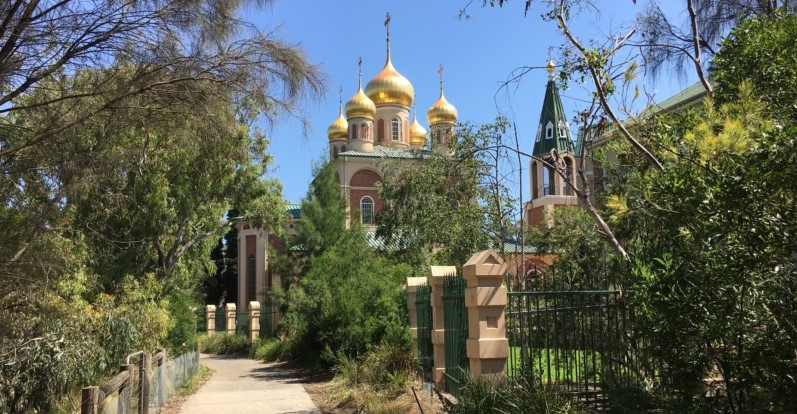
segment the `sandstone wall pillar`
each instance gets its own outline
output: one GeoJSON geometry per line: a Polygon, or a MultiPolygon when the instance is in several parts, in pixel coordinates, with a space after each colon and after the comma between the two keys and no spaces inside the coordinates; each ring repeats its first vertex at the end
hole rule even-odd
{"type": "Polygon", "coordinates": [[[418,287],[426,283],[426,277],[409,277],[406,284],[407,302],[408,315],[412,341],[411,344],[411,350],[414,354],[418,349],[417,345],[418,337],[417,314],[417,304],[416,306],[417,291],[418,287]]]}
{"type": "Polygon", "coordinates": [[[207,336],[212,336],[215,331],[215,323],[216,305],[207,305],[205,314],[206,320],[206,332],[207,336]]]}
{"type": "Polygon", "coordinates": [[[226,319],[226,330],[227,334],[235,334],[236,326],[236,305],[233,303],[228,303],[225,305],[226,319]]]}
{"type": "Polygon", "coordinates": [[[260,322],[261,306],[258,301],[251,301],[248,303],[249,319],[250,340],[254,341],[259,339],[260,333],[260,322]]]}
{"type": "Polygon", "coordinates": [[[465,303],[468,310],[468,322],[469,336],[466,343],[467,355],[469,359],[470,373],[473,377],[504,375],[506,370],[509,345],[506,336],[506,328],[505,309],[507,302],[507,288],[503,285],[507,270],[507,266],[499,255],[491,250],[486,250],[473,255],[463,267],[463,275],[467,282],[467,287],[465,291],[465,303]]]}

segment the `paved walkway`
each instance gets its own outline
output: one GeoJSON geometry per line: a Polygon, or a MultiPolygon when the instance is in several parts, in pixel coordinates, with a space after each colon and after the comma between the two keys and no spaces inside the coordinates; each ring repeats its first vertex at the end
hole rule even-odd
{"type": "Polygon", "coordinates": [[[215,371],[210,380],[200,388],[198,392],[187,399],[182,405],[180,414],[288,414],[322,414],[316,407],[300,382],[291,372],[280,368],[280,364],[267,364],[246,358],[202,355],[200,362],[215,371]]]}

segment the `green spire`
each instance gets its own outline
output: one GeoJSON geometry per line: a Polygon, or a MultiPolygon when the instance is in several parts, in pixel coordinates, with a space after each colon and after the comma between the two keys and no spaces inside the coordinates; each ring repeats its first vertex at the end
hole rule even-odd
{"type": "Polygon", "coordinates": [[[535,142],[532,155],[537,156],[541,156],[548,153],[554,148],[560,153],[568,152],[573,153],[573,145],[571,137],[571,132],[568,126],[566,117],[562,105],[558,90],[554,80],[553,72],[555,67],[552,61],[548,61],[548,65],[549,79],[546,87],[546,91],[537,131],[535,137],[535,142]]]}

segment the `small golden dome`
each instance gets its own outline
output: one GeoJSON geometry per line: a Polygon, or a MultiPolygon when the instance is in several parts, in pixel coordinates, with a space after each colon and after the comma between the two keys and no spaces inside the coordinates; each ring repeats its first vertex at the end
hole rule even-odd
{"type": "Polygon", "coordinates": [[[410,128],[410,146],[416,148],[421,148],[426,146],[427,140],[427,131],[417,120],[417,115],[413,117],[413,122],[410,128]]]}
{"type": "Polygon", "coordinates": [[[442,88],[441,89],[439,100],[427,110],[427,118],[429,125],[434,125],[440,123],[456,123],[458,115],[456,108],[445,99],[442,88]]]}
{"type": "Polygon", "coordinates": [[[413,104],[414,89],[410,81],[398,72],[393,66],[388,51],[388,56],[385,66],[367,85],[365,91],[366,95],[378,106],[389,105],[395,105],[408,108],[413,104]]]}
{"type": "Polygon", "coordinates": [[[549,58],[546,69],[551,75],[555,70],[556,66],[552,59],[549,58]]]}
{"type": "Polygon", "coordinates": [[[363,91],[361,87],[360,87],[357,92],[347,103],[345,108],[346,118],[352,118],[359,117],[373,119],[376,112],[376,107],[374,103],[363,91]]]}
{"type": "Polygon", "coordinates": [[[328,128],[328,137],[329,141],[346,141],[348,137],[348,123],[341,112],[339,112],[339,116],[328,128]]]}

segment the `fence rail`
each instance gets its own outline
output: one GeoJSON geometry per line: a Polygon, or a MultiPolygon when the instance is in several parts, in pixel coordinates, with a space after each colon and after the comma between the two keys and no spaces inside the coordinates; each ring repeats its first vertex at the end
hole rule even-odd
{"type": "Polygon", "coordinates": [[[86,387],[81,390],[81,414],[110,414],[114,413],[123,414],[142,414],[159,413],[161,408],[176,389],[196,374],[198,370],[199,355],[197,351],[188,352],[173,360],[168,360],[165,350],[160,350],[151,356],[142,352],[137,352],[128,356],[126,364],[122,365],[119,372],[113,377],[101,385],[86,387]]]}

